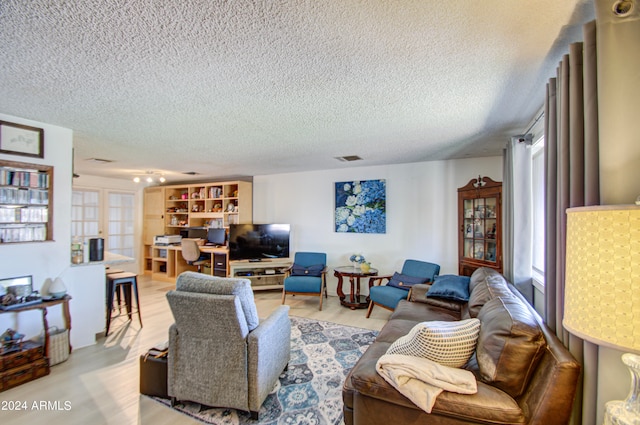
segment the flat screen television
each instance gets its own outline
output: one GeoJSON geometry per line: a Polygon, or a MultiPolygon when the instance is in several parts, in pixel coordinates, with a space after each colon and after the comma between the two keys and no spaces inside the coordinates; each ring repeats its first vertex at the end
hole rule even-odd
{"type": "Polygon", "coordinates": [[[289,258],[290,232],[290,224],[230,224],[229,229],[229,260],[243,260],[258,261],[277,258],[289,258]]]}

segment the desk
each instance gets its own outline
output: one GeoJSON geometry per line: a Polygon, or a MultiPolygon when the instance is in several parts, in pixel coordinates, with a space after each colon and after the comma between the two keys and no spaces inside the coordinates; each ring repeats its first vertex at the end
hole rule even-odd
{"type": "MultiPolygon", "coordinates": [[[[152,279],[166,281],[174,282],[178,275],[185,271],[195,271],[197,267],[187,264],[181,254],[182,249],[180,245],[153,245],[152,250],[151,267],[152,279]]],[[[211,256],[211,267],[209,267],[209,274],[224,277],[228,276],[228,249],[225,247],[199,246],[201,253],[208,254],[211,256]]]]}
{"type": "Polygon", "coordinates": [[[334,268],[334,276],[338,278],[337,292],[342,306],[348,307],[353,310],[363,308],[367,308],[369,303],[369,296],[366,297],[360,294],[360,281],[361,277],[370,277],[369,282],[369,288],[371,288],[373,284],[373,277],[377,275],[378,271],[377,269],[371,268],[368,272],[364,272],[359,269],[352,266],[343,266],[334,268]],[[344,277],[348,277],[350,282],[350,294],[345,294],[342,289],[344,277]]]}
{"type": "MultiPolygon", "coordinates": [[[[66,294],[63,298],[46,301],[36,304],[32,304],[27,306],[14,308],[9,310],[0,310],[0,313],[16,313],[33,310],[42,310],[42,316],[44,332],[44,352],[47,357],[49,356],[49,339],[47,315],[47,308],[57,305],[62,304],[64,323],[65,321],[65,328],[71,332],[71,319],[69,309],[69,301],[72,297],[66,294]]],[[[71,352],[71,345],[69,341],[69,352],[71,352]]]]}

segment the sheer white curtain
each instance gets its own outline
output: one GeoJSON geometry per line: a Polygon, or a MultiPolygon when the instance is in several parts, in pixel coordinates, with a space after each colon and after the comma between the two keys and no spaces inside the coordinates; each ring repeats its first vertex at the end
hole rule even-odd
{"type": "Polygon", "coordinates": [[[511,138],[504,151],[503,158],[503,236],[503,254],[504,274],[507,279],[513,283],[529,302],[533,304],[532,265],[532,215],[531,148],[529,142],[525,142],[522,137],[517,136],[511,138]]]}

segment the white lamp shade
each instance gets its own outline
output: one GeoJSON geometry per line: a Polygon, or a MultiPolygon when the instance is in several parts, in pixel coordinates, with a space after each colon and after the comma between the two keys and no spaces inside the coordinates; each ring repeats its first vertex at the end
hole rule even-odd
{"type": "Polygon", "coordinates": [[[640,353],[640,207],[633,205],[623,206],[602,206],[571,208],[567,210],[567,231],[565,293],[563,326],[571,333],[591,342],[621,350],[640,353]]]}
{"type": "Polygon", "coordinates": [[[62,297],[66,294],[67,290],[65,285],[62,279],[58,277],[50,284],[48,291],[50,296],[55,297],[57,298],[62,297]]]}

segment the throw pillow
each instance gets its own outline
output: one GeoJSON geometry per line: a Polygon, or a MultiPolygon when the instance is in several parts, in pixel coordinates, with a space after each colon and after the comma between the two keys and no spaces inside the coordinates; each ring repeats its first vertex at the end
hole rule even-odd
{"type": "Polygon", "coordinates": [[[434,281],[426,295],[426,297],[431,297],[440,298],[457,301],[467,302],[469,299],[469,285],[470,279],[468,276],[446,275],[440,275],[434,281]]]}
{"type": "Polygon", "coordinates": [[[402,289],[409,290],[413,285],[425,283],[430,280],[427,278],[416,277],[402,274],[397,272],[395,272],[391,279],[386,285],[402,289]]]}
{"type": "Polygon", "coordinates": [[[307,267],[295,264],[293,264],[291,272],[291,276],[311,276],[318,277],[322,275],[322,271],[324,270],[325,266],[322,264],[307,266],[307,267]]]}
{"type": "Polygon", "coordinates": [[[465,365],[473,354],[476,348],[480,327],[480,321],[476,318],[457,321],[434,321],[422,322],[414,326],[408,334],[395,341],[387,350],[386,354],[399,354],[425,358],[445,366],[457,368],[465,365]]]}

